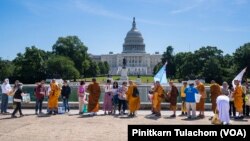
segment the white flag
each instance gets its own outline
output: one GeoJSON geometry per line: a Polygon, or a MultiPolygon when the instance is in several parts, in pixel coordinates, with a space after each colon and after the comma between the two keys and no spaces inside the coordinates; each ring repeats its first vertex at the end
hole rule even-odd
{"type": "Polygon", "coordinates": [[[239,80],[240,83],[240,85],[244,74],[246,71],[247,67],[245,68],[233,79],[232,84],[234,88],[236,87],[234,83],[234,80],[239,80]]]}

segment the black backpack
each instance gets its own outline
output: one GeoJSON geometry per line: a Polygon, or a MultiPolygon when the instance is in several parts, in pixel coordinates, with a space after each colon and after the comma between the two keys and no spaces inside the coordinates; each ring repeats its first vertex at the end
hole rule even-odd
{"type": "Polygon", "coordinates": [[[132,96],[134,97],[138,97],[139,96],[139,92],[137,88],[138,87],[134,87],[132,96]]]}

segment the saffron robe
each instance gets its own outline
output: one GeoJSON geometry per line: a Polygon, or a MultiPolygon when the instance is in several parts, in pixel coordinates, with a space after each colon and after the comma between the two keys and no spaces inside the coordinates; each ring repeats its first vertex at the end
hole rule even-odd
{"type": "Polygon", "coordinates": [[[56,109],[57,111],[58,105],[58,99],[61,93],[61,90],[58,84],[54,83],[51,83],[50,86],[49,98],[48,105],[49,109],[56,109]]]}
{"type": "Polygon", "coordinates": [[[200,83],[197,87],[197,89],[199,93],[201,96],[200,102],[196,104],[196,110],[199,111],[204,111],[205,109],[205,100],[206,96],[205,87],[203,83],[200,83]]]}
{"type": "Polygon", "coordinates": [[[133,85],[131,85],[129,86],[126,94],[128,103],[130,105],[128,105],[130,112],[136,112],[134,111],[139,110],[140,106],[140,96],[135,97],[131,96],[133,95],[134,88],[137,87],[134,83],[133,85]]]}
{"type": "Polygon", "coordinates": [[[157,113],[160,113],[161,108],[161,104],[163,93],[163,87],[161,86],[157,86],[154,88],[153,97],[153,103],[152,101],[153,105],[153,111],[157,113]]]}
{"type": "Polygon", "coordinates": [[[88,112],[98,112],[99,110],[99,100],[101,92],[100,87],[98,83],[94,83],[89,85],[87,91],[88,89],[89,95],[88,110],[88,112]]]}
{"type": "Polygon", "coordinates": [[[242,94],[243,96],[243,91],[242,86],[239,85],[235,87],[235,90],[233,94],[234,100],[234,105],[236,109],[237,112],[242,112],[243,110],[243,99],[242,94]]]}
{"type": "Polygon", "coordinates": [[[216,101],[217,97],[221,94],[221,89],[219,85],[215,83],[216,84],[212,84],[210,87],[210,89],[211,97],[210,95],[212,106],[212,111],[215,112],[216,108],[216,101]]]}

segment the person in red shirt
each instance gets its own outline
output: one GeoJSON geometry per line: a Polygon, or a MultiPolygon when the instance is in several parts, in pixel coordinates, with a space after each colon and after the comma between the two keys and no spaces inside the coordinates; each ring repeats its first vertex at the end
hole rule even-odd
{"type": "Polygon", "coordinates": [[[45,83],[44,81],[40,81],[42,82],[38,83],[37,87],[35,89],[36,103],[35,110],[35,114],[38,114],[38,108],[39,110],[39,114],[42,114],[42,108],[44,97],[46,93],[45,83]]]}

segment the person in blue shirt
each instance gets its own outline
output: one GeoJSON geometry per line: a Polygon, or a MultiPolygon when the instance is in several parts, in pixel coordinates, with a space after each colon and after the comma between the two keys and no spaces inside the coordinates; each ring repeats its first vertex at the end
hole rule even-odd
{"type": "Polygon", "coordinates": [[[190,119],[196,118],[196,107],[195,94],[198,94],[198,90],[195,88],[194,87],[194,83],[190,83],[189,85],[190,86],[186,88],[184,92],[185,92],[186,96],[186,103],[187,117],[190,119]],[[192,115],[190,115],[190,111],[192,108],[192,115]]]}

